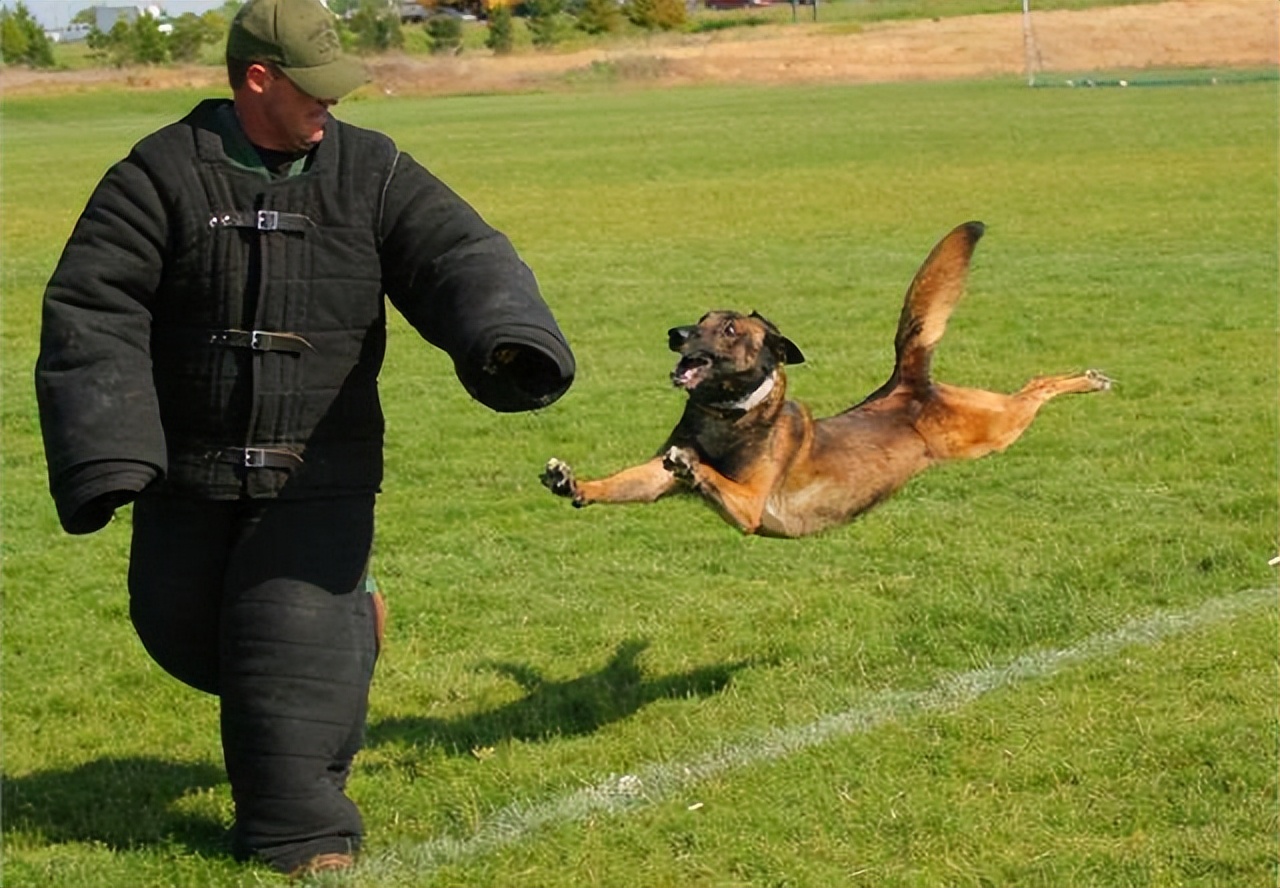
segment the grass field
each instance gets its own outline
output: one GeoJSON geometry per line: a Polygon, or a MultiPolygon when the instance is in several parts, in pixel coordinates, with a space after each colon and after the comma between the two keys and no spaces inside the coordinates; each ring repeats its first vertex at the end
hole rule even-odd
{"type": "MultiPolygon", "coordinates": [[[[840,88],[717,89],[350,102],[339,116],[387,131],[509,233],[535,270],[580,359],[579,382],[561,402],[536,415],[496,416],[469,402],[443,359],[395,319],[382,388],[390,429],[376,568],[392,605],[389,640],[374,686],[368,739],[351,790],[367,816],[367,858],[348,884],[375,886],[1175,886],[1274,886],[1277,876],[1277,612],[1270,558],[1277,553],[1277,84],[1043,91],[1000,82],[840,88]],[[901,293],[934,240],[972,217],[988,223],[969,286],[934,365],[943,380],[1012,390],[1034,374],[1097,366],[1118,381],[1112,393],[1055,401],[1007,454],[932,470],[859,522],[817,538],[785,542],[740,536],[692,499],[577,512],[539,488],[538,469],[553,454],[593,476],[650,455],[680,411],[664,331],[716,306],[760,310],[809,355],[791,374],[791,391],[821,414],[843,409],[885,379],[901,293]]],[[[231,808],[217,744],[217,702],[182,687],[149,662],[127,623],[128,514],[89,539],[61,535],[47,495],[31,386],[42,288],[92,184],[139,137],[195,104],[194,93],[6,100],[3,110],[3,884],[76,888],[284,884],[264,869],[234,865],[223,849],[231,808]]]]}

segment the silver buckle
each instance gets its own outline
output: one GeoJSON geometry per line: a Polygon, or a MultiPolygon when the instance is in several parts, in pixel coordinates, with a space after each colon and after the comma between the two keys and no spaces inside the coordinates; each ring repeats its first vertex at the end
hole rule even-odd
{"type": "Polygon", "coordinates": [[[259,448],[246,448],[244,451],[244,460],[243,465],[247,468],[260,468],[266,466],[266,450],[259,448]]]}
{"type": "Polygon", "coordinates": [[[270,210],[257,210],[257,229],[263,231],[269,231],[278,230],[279,226],[279,215],[278,211],[270,210]]]}
{"type": "Polygon", "coordinates": [[[250,334],[250,347],[252,350],[263,351],[269,350],[270,346],[269,341],[270,334],[259,330],[253,330],[250,334]]]}

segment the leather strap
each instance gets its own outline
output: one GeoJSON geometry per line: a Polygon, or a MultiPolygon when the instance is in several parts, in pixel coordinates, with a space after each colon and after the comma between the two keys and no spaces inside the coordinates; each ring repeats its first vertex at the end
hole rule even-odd
{"type": "Polygon", "coordinates": [[[298,468],[303,464],[303,458],[292,451],[281,448],[225,448],[213,454],[218,460],[235,464],[247,469],[264,468],[291,470],[298,468]]]}
{"type": "Polygon", "coordinates": [[[307,350],[315,350],[304,337],[293,333],[256,330],[244,330],[232,329],[208,331],[206,340],[209,344],[230,347],[243,347],[258,351],[272,351],[299,354],[307,350]]]}
{"type": "Polygon", "coordinates": [[[304,232],[314,225],[306,215],[264,209],[255,211],[225,211],[215,212],[209,219],[209,228],[247,228],[265,231],[304,232]]]}

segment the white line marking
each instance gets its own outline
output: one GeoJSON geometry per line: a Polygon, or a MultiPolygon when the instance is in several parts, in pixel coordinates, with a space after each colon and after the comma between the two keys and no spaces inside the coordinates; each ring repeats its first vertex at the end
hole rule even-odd
{"type": "Polygon", "coordinates": [[[858,734],[926,712],[949,709],[968,704],[987,694],[1024,681],[1045,678],[1076,664],[1100,659],[1133,645],[1147,646],[1176,635],[1225,621],[1278,602],[1277,588],[1246,590],[1208,601],[1191,610],[1156,613],[1087,638],[1073,647],[1029,653],[1001,666],[991,666],[949,676],[927,691],[912,692],[891,691],[875,694],[863,705],[801,725],[777,728],[686,762],[661,762],[648,765],[631,774],[612,775],[594,785],[540,802],[515,802],[495,812],[472,836],[442,836],[419,842],[407,842],[365,858],[359,869],[373,877],[380,871],[411,868],[422,873],[519,843],[540,829],[585,819],[595,813],[611,814],[659,802],[708,779],[733,770],[786,757],[842,737],[858,734]]]}

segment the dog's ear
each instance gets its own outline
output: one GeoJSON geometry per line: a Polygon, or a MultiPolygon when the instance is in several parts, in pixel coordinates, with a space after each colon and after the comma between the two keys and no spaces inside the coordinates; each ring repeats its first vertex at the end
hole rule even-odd
{"type": "Polygon", "coordinates": [[[778,335],[777,340],[781,350],[782,360],[787,365],[797,365],[805,361],[805,357],[798,347],[790,340],[784,336],[778,335]]]}
{"type": "Polygon", "coordinates": [[[790,340],[781,334],[776,325],[757,312],[753,311],[749,316],[759,321],[766,327],[766,345],[785,365],[796,365],[804,362],[805,358],[800,349],[790,340]]]}

